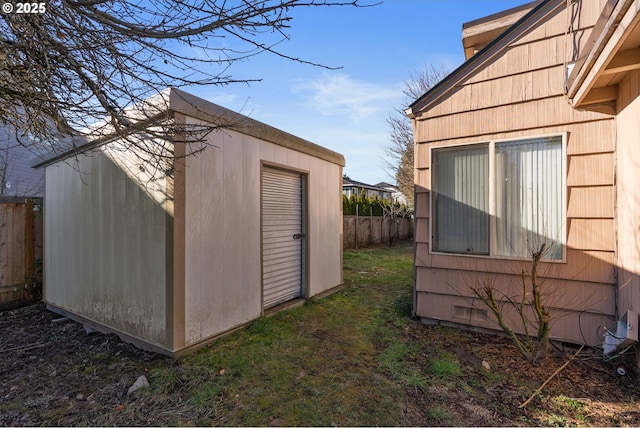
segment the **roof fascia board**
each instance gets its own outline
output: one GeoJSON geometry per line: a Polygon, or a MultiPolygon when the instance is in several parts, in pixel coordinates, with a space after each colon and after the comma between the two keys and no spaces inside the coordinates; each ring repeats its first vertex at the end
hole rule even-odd
{"type": "Polygon", "coordinates": [[[585,58],[579,69],[574,69],[568,81],[567,96],[573,106],[578,107],[584,102],[595,83],[598,75],[604,71],[606,66],[616,53],[624,41],[624,36],[628,29],[633,28],[640,19],[640,0],[619,0],[589,53],[585,58]]]}
{"type": "Polygon", "coordinates": [[[230,129],[294,150],[304,153],[309,155],[345,167],[345,160],[343,155],[258,121],[195,96],[178,89],[172,89],[170,96],[170,110],[201,120],[226,126],[230,129]]]}
{"type": "MultiPolygon", "coordinates": [[[[142,130],[152,125],[167,119],[167,111],[163,111],[142,121],[136,122],[134,126],[128,128],[122,132],[106,134],[88,141],[84,140],[79,144],[74,143],[70,149],[60,152],[53,150],[46,154],[33,159],[30,165],[33,168],[38,168],[45,167],[54,163],[82,154],[112,141],[120,137],[126,136],[142,130]]],[[[85,138],[83,137],[72,137],[72,139],[85,138]]]]}
{"type": "Polygon", "coordinates": [[[410,118],[414,119],[420,111],[427,110],[442,99],[459,83],[468,77],[483,65],[489,62],[505,48],[510,43],[517,39],[535,23],[555,12],[558,8],[567,6],[565,0],[544,0],[523,17],[510,28],[479,52],[468,60],[419,98],[404,111],[410,118]]]}
{"type": "Polygon", "coordinates": [[[52,152],[42,158],[37,159],[30,165],[34,168],[43,167],[72,157],[108,143],[118,138],[141,131],[170,117],[176,112],[249,135],[285,147],[302,152],[311,156],[345,167],[345,160],[343,155],[250,118],[175,88],[168,88],[148,100],[142,107],[138,106],[132,107],[131,118],[144,117],[146,119],[136,121],[128,128],[121,132],[107,132],[101,136],[90,141],[79,144],[63,152],[52,152]],[[145,109],[154,113],[149,117],[145,117],[145,109]]]}

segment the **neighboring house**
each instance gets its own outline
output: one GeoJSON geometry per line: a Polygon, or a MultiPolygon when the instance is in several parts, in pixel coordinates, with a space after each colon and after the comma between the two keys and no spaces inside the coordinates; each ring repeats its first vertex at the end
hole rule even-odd
{"type": "MultiPolygon", "coordinates": [[[[209,146],[201,153],[176,160],[166,169],[119,148],[119,138],[103,139],[99,147],[88,144],[73,153],[72,157],[57,156],[38,165],[45,168],[47,179],[44,300],[50,309],[99,330],[116,333],[139,346],[174,356],[195,348],[262,315],[310,297],[326,294],[342,284],[342,199],[340,187],[344,157],[336,153],[173,88],[162,93],[157,109],[167,112],[180,124],[223,126],[205,137],[209,146]]],[[[178,155],[186,150],[178,134],[172,141],[154,140],[157,144],[170,145],[178,155]]],[[[167,114],[157,114],[158,120],[165,120],[167,114]]]]}
{"type": "MultiPolygon", "coordinates": [[[[640,0],[543,0],[463,25],[463,40],[467,61],[406,109],[415,129],[416,237],[415,313],[425,321],[479,329],[500,330],[489,310],[470,292],[473,286],[489,280],[506,299],[517,297],[520,288],[520,271],[530,268],[529,252],[544,243],[550,249],[540,268],[553,320],[551,335],[558,340],[595,346],[602,344],[605,328],[615,330],[616,322],[630,311],[640,312],[640,120],[640,27],[640,0]]],[[[630,313],[630,323],[637,323],[637,314],[630,313]]]]}
{"type": "Polygon", "coordinates": [[[404,194],[400,192],[397,186],[386,182],[381,182],[374,185],[375,187],[383,189],[391,192],[391,200],[400,204],[407,205],[407,200],[404,194]]]}
{"type": "Polygon", "coordinates": [[[379,187],[350,179],[343,176],[342,183],[342,188],[343,194],[350,198],[353,195],[357,197],[364,192],[369,197],[373,198],[377,197],[381,199],[392,200],[393,194],[393,190],[387,188],[379,187]]]}
{"type": "Polygon", "coordinates": [[[44,180],[44,171],[31,168],[29,161],[37,155],[24,145],[29,143],[27,137],[20,137],[18,134],[10,125],[0,126],[0,197],[41,198],[44,196],[45,185],[44,180]]]}
{"type": "Polygon", "coordinates": [[[29,149],[30,140],[8,125],[0,126],[0,305],[9,306],[19,301],[30,300],[39,296],[41,281],[42,251],[42,219],[41,210],[45,189],[44,171],[31,169],[30,160],[35,157],[36,149],[29,149]]]}

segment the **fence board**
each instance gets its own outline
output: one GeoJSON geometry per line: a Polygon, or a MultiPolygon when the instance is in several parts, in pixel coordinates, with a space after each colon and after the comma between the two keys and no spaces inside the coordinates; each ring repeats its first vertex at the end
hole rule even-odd
{"type": "Polygon", "coordinates": [[[343,249],[361,248],[376,244],[389,243],[394,241],[407,239],[413,237],[413,218],[396,218],[373,216],[359,216],[345,215],[343,218],[343,249]]]}
{"type": "Polygon", "coordinates": [[[0,202],[0,304],[18,300],[34,298],[34,287],[36,250],[41,248],[41,242],[35,242],[42,239],[41,228],[41,216],[36,220],[33,210],[34,205],[31,200],[24,200],[20,202],[0,202]]]}

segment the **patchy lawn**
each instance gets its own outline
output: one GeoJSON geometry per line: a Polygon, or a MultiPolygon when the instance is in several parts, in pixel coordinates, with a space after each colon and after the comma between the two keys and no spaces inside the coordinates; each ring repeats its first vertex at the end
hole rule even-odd
{"type": "Polygon", "coordinates": [[[614,375],[614,364],[603,362],[598,350],[583,350],[538,393],[525,408],[519,408],[551,375],[569,359],[575,350],[564,352],[554,349],[545,366],[533,367],[523,361],[505,338],[436,327],[427,327],[411,319],[412,249],[408,243],[389,247],[344,252],[344,287],[338,293],[251,323],[246,328],[178,361],[140,351],[110,335],[86,334],[82,326],[46,311],[41,304],[0,312],[0,425],[298,425],[428,425],[603,426],[640,425],[640,386],[635,373],[620,377],[614,375]],[[151,386],[127,395],[128,389],[143,374],[151,386]]]}

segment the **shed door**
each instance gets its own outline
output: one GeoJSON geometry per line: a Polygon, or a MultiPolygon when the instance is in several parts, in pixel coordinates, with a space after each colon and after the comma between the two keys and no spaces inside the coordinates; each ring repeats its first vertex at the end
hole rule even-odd
{"type": "Polygon", "coordinates": [[[302,176],[300,174],[264,167],[262,177],[262,261],[263,305],[265,309],[295,298],[302,296],[303,272],[303,245],[304,240],[302,176]]]}

